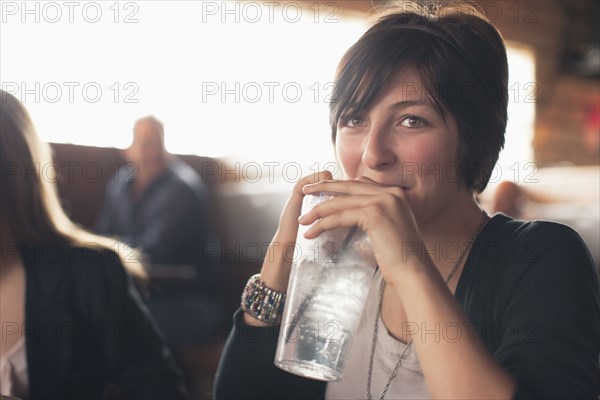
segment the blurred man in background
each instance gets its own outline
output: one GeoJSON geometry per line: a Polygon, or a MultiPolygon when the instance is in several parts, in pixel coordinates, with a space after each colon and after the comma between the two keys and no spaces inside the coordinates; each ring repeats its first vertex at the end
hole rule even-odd
{"type": "Polygon", "coordinates": [[[211,338],[206,336],[207,326],[211,324],[218,325],[223,321],[223,311],[216,292],[220,279],[218,260],[215,251],[217,240],[211,218],[212,214],[209,192],[198,175],[189,165],[165,151],[163,123],[151,116],[137,120],[134,126],[132,145],[123,153],[127,164],[118,170],[113,180],[107,185],[105,202],[96,224],[96,232],[115,237],[141,251],[149,278],[149,287],[147,305],[176,355],[183,354],[185,347],[208,344],[211,338]]]}
{"type": "Polygon", "coordinates": [[[164,129],[162,123],[153,117],[146,117],[137,121],[134,126],[132,144],[124,153],[127,164],[117,171],[115,178],[108,186],[104,205],[97,222],[97,232],[108,235],[116,235],[126,242],[132,244],[144,252],[153,268],[159,265],[190,265],[206,269],[207,257],[202,255],[200,244],[206,246],[216,240],[210,218],[210,197],[200,178],[190,166],[166,152],[164,145],[164,129]]]}

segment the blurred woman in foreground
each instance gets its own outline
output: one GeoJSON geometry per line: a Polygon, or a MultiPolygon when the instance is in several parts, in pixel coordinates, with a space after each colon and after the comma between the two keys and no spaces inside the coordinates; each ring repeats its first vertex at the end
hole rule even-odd
{"type": "Polygon", "coordinates": [[[129,398],[149,398],[178,399],[187,397],[179,373],[152,320],[144,307],[124,265],[137,275],[143,273],[135,257],[116,254],[124,248],[111,240],[93,235],[77,227],[65,214],[60,205],[56,190],[55,176],[46,176],[53,171],[49,145],[41,141],[24,106],[10,94],[0,90],[0,163],[2,170],[0,193],[0,240],[1,244],[0,281],[2,340],[0,344],[0,393],[21,398],[96,398],[119,395],[129,398]]]}

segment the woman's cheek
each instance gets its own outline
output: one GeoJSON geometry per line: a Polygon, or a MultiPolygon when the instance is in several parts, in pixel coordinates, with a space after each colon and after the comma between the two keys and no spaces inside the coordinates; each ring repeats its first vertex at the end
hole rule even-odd
{"type": "Polygon", "coordinates": [[[435,137],[431,137],[418,143],[414,148],[415,153],[413,158],[418,158],[427,171],[441,171],[449,163],[455,161],[455,156],[456,152],[454,143],[435,140],[435,137]]]}
{"type": "Polygon", "coordinates": [[[340,141],[336,142],[336,153],[346,179],[352,179],[356,178],[357,171],[359,166],[362,159],[362,153],[359,145],[353,145],[347,141],[342,140],[340,141]]]}

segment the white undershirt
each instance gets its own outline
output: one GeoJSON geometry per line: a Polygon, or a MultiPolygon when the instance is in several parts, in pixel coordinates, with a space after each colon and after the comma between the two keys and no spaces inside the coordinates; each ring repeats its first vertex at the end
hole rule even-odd
{"type": "MultiPolygon", "coordinates": [[[[363,315],[349,352],[343,377],[341,381],[327,383],[326,400],[341,399],[366,399],[366,394],[368,367],[374,329],[374,325],[379,299],[379,290],[382,278],[378,270],[372,283],[363,315]]],[[[386,400],[407,399],[430,399],[429,394],[415,349],[412,345],[405,355],[399,368],[397,375],[392,381],[385,398],[386,400]]],[[[371,389],[371,395],[372,399],[378,399],[399,357],[407,345],[392,337],[388,332],[380,316],[379,319],[378,335],[373,364],[373,371],[371,389]]]]}

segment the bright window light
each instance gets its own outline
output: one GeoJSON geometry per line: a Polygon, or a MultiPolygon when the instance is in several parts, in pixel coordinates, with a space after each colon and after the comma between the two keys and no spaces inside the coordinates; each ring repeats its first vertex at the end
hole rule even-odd
{"type": "MultiPolygon", "coordinates": [[[[0,30],[0,77],[3,89],[14,94],[25,103],[43,139],[53,142],[124,148],[130,144],[133,123],[138,118],[151,114],[165,122],[167,148],[170,152],[223,158],[240,165],[237,172],[253,174],[256,170],[243,168],[253,162],[291,183],[298,172],[305,176],[334,162],[328,119],[328,106],[335,69],[343,53],[366,29],[366,19],[340,12],[335,3],[292,2],[196,1],[101,1],[92,2],[2,1],[0,30]],[[283,171],[281,166],[291,162],[301,167],[283,171]]],[[[532,52],[509,45],[511,79],[507,144],[499,165],[505,178],[518,161],[521,175],[526,162],[532,160],[534,66],[532,52]]]]}
{"type": "Polygon", "coordinates": [[[165,123],[167,149],[171,152],[224,158],[243,162],[256,161],[261,163],[295,161],[302,165],[304,175],[314,163],[324,164],[333,159],[328,120],[328,104],[335,68],[344,51],[365,31],[365,20],[344,15],[334,3],[321,4],[292,2],[137,1],[133,2],[75,2],[75,7],[66,3],[37,1],[3,4],[0,68],[3,89],[13,93],[26,104],[43,139],[52,142],[125,148],[130,144],[132,125],[137,118],[152,114],[165,123]]]}
{"type": "Polygon", "coordinates": [[[537,170],[534,164],[533,143],[534,135],[535,107],[538,96],[535,77],[535,59],[532,51],[527,47],[512,43],[508,43],[507,50],[509,69],[509,96],[508,115],[509,119],[505,136],[505,147],[501,154],[495,172],[491,179],[491,185],[502,180],[508,180],[518,183],[530,183],[529,180],[533,180],[537,170]]]}

